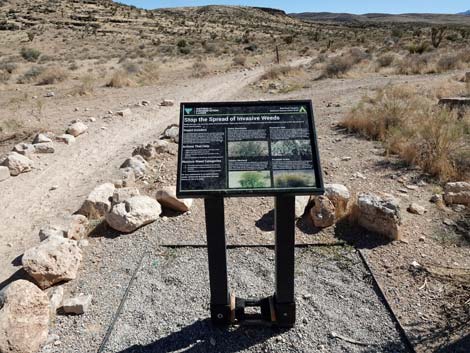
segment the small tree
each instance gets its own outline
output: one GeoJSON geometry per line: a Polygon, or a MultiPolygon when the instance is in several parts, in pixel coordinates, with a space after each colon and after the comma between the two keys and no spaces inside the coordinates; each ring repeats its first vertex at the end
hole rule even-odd
{"type": "Polygon", "coordinates": [[[434,47],[435,48],[439,48],[440,45],[444,37],[444,36],[446,29],[443,27],[438,27],[440,28],[434,27],[431,30],[431,38],[432,44],[434,47]]]}
{"type": "Polygon", "coordinates": [[[31,32],[27,32],[27,34],[29,42],[32,42],[33,41],[35,37],[35,33],[31,32]]]}

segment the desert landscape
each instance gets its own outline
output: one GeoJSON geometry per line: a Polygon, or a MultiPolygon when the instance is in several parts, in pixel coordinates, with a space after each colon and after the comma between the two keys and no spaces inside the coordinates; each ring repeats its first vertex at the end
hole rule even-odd
{"type": "MultiPolygon", "coordinates": [[[[236,6],[211,6],[145,10],[107,0],[0,0],[0,285],[0,353],[107,352],[468,352],[470,348],[470,15],[406,14],[402,15],[310,13],[289,14],[277,9],[236,6]],[[296,198],[296,279],[297,325],[291,330],[245,327],[224,330],[212,327],[208,319],[209,288],[203,199],[177,199],[175,192],[177,173],[179,103],[203,102],[312,99],[326,195],[296,198]]],[[[272,295],[274,278],[274,202],[273,198],[225,198],[230,283],[239,295],[272,295]]],[[[266,187],[268,177],[234,173],[232,187],[266,187]]],[[[277,143],[275,154],[310,155],[303,140],[277,143]]],[[[243,157],[248,153],[244,143],[233,143],[231,156],[243,157]]],[[[289,185],[289,173],[283,173],[276,183],[289,185]]],[[[257,143],[256,155],[267,154],[267,146],[257,143]]],[[[314,182],[300,175],[305,186],[314,182]]]]}

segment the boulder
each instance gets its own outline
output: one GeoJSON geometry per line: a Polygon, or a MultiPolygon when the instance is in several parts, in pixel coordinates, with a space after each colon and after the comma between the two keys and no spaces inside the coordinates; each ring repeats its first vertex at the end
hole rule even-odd
{"type": "Polygon", "coordinates": [[[124,233],[130,233],[145,225],[153,222],[158,219],[161,212],[161,206],[156,200],[146,196],[135,196],[121,203],[114,205],[110,212],[106,214],[106,220],[110,227],[124,233]]]}
{"type": "Polygon", "coordinates": [[[62,237],[52,236],[43,241],[37,246],[30,249],[25,252],[22,258],[22,262],[24,269],[38,284],[43,289],[47,288],[57,283],[70,280],[75,279],[82,259],[82,253],[76,242],[62,237]]]}
{"type": "Polygon", "coordinates": [[[158,140],[151,143],[145,144],[139,146],[134,150],[132,155],[134,156],[139,155],[143,157],[146,161],[149,161],[157,158],[158,154],[168,152],[169,150],[169,146],[168,142],[162,140],[158,140]]]}
{"type": "Polygon", "coordinates": [[[313,198],[313,206],[310,211],[310,215],[312,220],[315,227],[323,228],[331,226],[335,223],[335,207],[333,203],[325,196],[318,196],[313,198]]]}
{"type": "Polygon", "coordinates": [[[6,157],[1,164],[9,169],[11,175],[16,176],[22,173],[28,172],[32,170],[33,166],[33,161],[26,157],[22,155],[15,152],[10,152],[6,157]]]}
{"type": "Polygon", "coordinates": [[[120,178],[115,180],[114,184],[116,188],[131,187],[135,185],[135,174],[133,169],[129,168],[122,168],[119,170],[120,178]]]}
{"type": "Polygon", "coordinates": [[[52,142],[45,142],[43,143],[38,143],[33,145],[35,150],[35,153],[53,153],[56,151],[52,142]]]}
{"type": "Polygon", "coordinates": [[[5,353],[37,353],[47,340],[50,315],[49,308],[49,301],[47,295],[40,290],[37,286],[32,283],[25,280],[17,280],[6,287],[0,294],[0,352],[5,353]]]}
{"type": "Polygon", "coordinates": [[[4,166],[0,166],[0,182],[5,180],[9,178],[10,178],[10,171],[8,167],[4,166]]]}
{"type": "Polygon", "coordinates": [[[92,300],[92,295],[79,295],[79,296],[63,300],[62,308],[65,314],[72,314],[79,315],[84,314],[89,308],[91,304],[92,300]]]}
{"type": "Polygon", "coordinates": [[[74,123],[73,123],[67,128],[66,133],[76,137],[82,134],[87,131],[88,127],[82,122],[78,121],[74,123]]]}
{"type": "Polygon", "coordinates": [[[445,189],[444,198],[445,202],[449,205],[455,204],[459,204],[463,205],[470,206],[470,182],[451,182],[446,184],[445,189]]]}
{"type": "Polygon", "coordinates": [[[168,126],[164,131],[161,137],[161,138],[165,139],[169,139],[174,142],[177,143],[178,143],[179,139],[179,126],[175,124],[168,126]]]}
{"type": "Polygon", "coordinates": [[[63,134],[61,135],[56,137],[56,139],[57,141],[65,143],[69,145],[70,144],[74,143],[76,141],[75,137],[69,134],[63,134]]]}
{"type": "Polygon", "coordinates": [[[156,196],[157,201],[164,207],[171,209],[178,212],[185,212],[189,211],[193,201],[192,199],[178,199],[176,196],[176,187],[167,187],[157,191],[156,196]]]}
{"type": "Polygon", "coordinates": [[[354,215],[359,225],[360,225],[368,230],[381,234],[393,240],[400,239],[400,228],[402,220],[400,208],[398,200],[392,196],[387,194],[378,195],[370,193],[364,193],[359,195],[356,208],[354,215]]]}
{"type": "Polygon", "coordinates": [[[131,109],[127,108],[126,109],[119,111],[116,112],[117,115],[125,118],[128,118],[132,116],[132,112],[131,109]]]}
{"type": "Polygon", "coordinates": [[[67,236],[67,232],[63,229],[57,227],[51,226],[52,227],[48,227],[40,229],[39,233],[39,237],[40,241],[43,241],[50,237],[54,236],[59,237],[65,237],[67,236]]]}
{"type": "Polygon", "coordinates": [[[38,133],[33,140],[32,144],[47,143],[52,142],[52,141],[46,134],[38,133]]]}
{"type": "Polygon", "coordinates": [[[89,221],[88,220],[85,216],[78,214],[72,216],[65,235],[68,239],[78,240],[76,241],[86,238],[88,234],[89,221]]]}
{"type": "Polygon", "coordinates": [[[349,191],[347,187],[341,184],[325,184],[325,195],[333,204],[335,207],[337,220],[343,216],[348,213],[348,209],[349,203],[351,196],[349,191]]]}
{"type": "Polygon", "coordinates": [[[136,177],[143,177],[145,174],[149,165],[148,164],[146,160],[141,156],[137,155],[130,158],[129,158],[122,164],[120,168],[130,168],[133,170],[136,177]]]}
{"type": "Polygon", "coordinates": [[[295,196],[295,214],[296,218],[301,218],[305,213],[307,207],[310,201],[310,197],[308,196],[295,196]]]}
{"type": "Polygon", "coordinates": [[[96,187],[88,196],[84,202],[78,213],[83,215],[91,219],[97,219],[104,216],[111,208],[111,203],[113,194],[115,190],[114,184],[110,183],[106,183],[96,187]]]}
{"type": "Polygon", "coordinates": [[[49,288],[46,292],[48,296],[49,300],[49,304],[51,316],[54,316],[57,312],[57,311],[62,305],[64,294],[64,290],[63,286],[59,285],[54,287],[49,288]]]}
{"type": "Polygon", "coordinates": [[[13,149],[13,152],[15,152],[21,155],[28,157],[35,153],[35,148],[33,144],[25,143],[20,143],[16,145],[15,145],[13,149]]]}
{"type": "Polygon", "coordinates": [[[408,206],[407,211],[413,214],[419,215],[423,215],[426,211],[426,208],[416,203],[413,203],[408,206]]]}
{"type": "Polygon", "coordinates": [[[115,190],[112,197],[112,203],[115,204],[126,201],[132,197],[137,196],[141,195],[140,194],[139,190],[135,187],[124,187],[126,188],[121,188],[115,189],[115,190]]]}

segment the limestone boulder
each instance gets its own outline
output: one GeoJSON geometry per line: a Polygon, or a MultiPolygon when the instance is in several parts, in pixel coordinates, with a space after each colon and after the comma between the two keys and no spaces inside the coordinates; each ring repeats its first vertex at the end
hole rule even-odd
{"type": "Polygon", "coordinates": [[[77,241],[86,238],[88,234],[89,221],[85,216],[78,214],[71,216],[65,236],[70,239],[77,240],[77,241]]]}
{"type": "Polygon", "coordinates": [[[88,130],[88,126],[83,123],[83,122],[78,121],[74,123],[73,123],[67,128],[66,133],[75,137],[76,137],[84,133],[88,130]]]}
{"type": "Polygon", "coordinates": [[[76,242],[62,237],[52,236],[43,241],[37,246],[30,249],[25,252],[22,258],[22,264],[24,269],[37,283],[43,289],[47,288],[57,283],[70,280],[75,279],[82,259],[82,253],[76,242]]]}
{"type": "Polygon", "coordinates": [[[140,155],[136,155],[130,158],[129,158],[122,164],[120,168],[128,168],[132,169],[136,177],[143,177],[147,171],[149,165],[145,159],[141,156],[140,155]]]}
{"type": "Polygon", "coordinates": [[[37,353],[47,340],[50,315],[49,308],[49,301],[47,295],[40,290],[37,286],[30,282],[25,280],[17,280],[9,285],[0,292],[0,353],[37,353]]]}
{"type": "Polygon", "coordinates": [[[24,156],[29,157],[34,153],[35,153],[35,148],[33,144],[25,143],[19,143],[14,146],[13,151],[19,154],[24,156]]]}
{"type": "Polygon", "coordinates": [[[295,212],[296,218],[300,218],[305,214],[306,210],[307,207],[310,201],[310,197],[308,196],[295,196],[295,212]]]}
{"type": "Polygon", "coordinates": [[[168,126],[164,131],[161,137],[165,139],[168,139],[176,143],[178,143],[179,139],[179,126],[175,124],[168,126]]]}
{"type": "Polygon", "coordinates": [[[22,173],[28,172],[32,170],[33,166],[33,161],[28,158],[27,157],[15,152],[11,152],[5,157],[0,165],[4,166],[8,168],[12,176],[16,176],[22,173]]]}
{"type": "Polygon", "coordinates": [[[83,215],[91,219],[97,219],[104,216],[111,208],[112,197],[114,193],[115,189],[114,184],[110,183],[106,183],[96,187],[88,196],[84,202],[78,213],[83,215]]]}
{"type": "Polygon", "coordinates": [[[58,141],[66,144],[69,145],[75,142],[76,141],[75,137],[69,134],[63,134],[56,137],[57,142],[58,141]]]}
{"type": "Polygon", "coordinates": [[[310,211],[310,215],[312,220],[315,227],[321,228],[325,228],[331,226],[335,223],[336,216],[335,215],[336,212],[334,204],[327,197],[322,195],[323,196],[318,196],[313,198],[313,205],[310,211]]]}
{"type": "Polygon", "coordinates": [[[351,195],[347,187],[341,184],[325,184],[325,196],[332,202],[335,207],[336,212],[336,216],[338,219],[348,213],[348,208],[351,197],[351,195]]]}
{"type": "Polygon", "coordinates": [[[48,153],[53,153],[56,151],[52,142],[44,142],[42,143],[38,143],[33,145],[34,147],[35,153],[43,154],[48,153]]]}
{"type": "Polygon", "coordinates": [[[156,200],[146,196],[135,196],[123,202],[114,205],[110,212],[106,214],[106,220],[110,227],[124,233],[130,233],[145,225],[153,222],[158,219],[161,212],[161,206],[156,200]]]}
{"type": "Polygon", "coordinates": [[[39,133],[34,138],[32,143],[35,144],[44,143],[48,143],[52,142],[51,138],[50,138],[46,135],[47,134],[39,133]]]}
{"type": "Polygon", "coordinates": [[[123,188],[116,188],[113,194],[112,201],[113,205],[119,203],[123,202],[135,196],[139,196],[140,194],[139,190],[135,187],[127,187],[123,188]]]}
{"type": "Polygon", "coordinates": [[[407,211],[410,213],[418,215],[424,215],[426,212],[427,211],[425,207],[417,203],[412,203],[408,206],[407,211]]]}
{"type": "Polygon", "coordinates": [[[135,174],[133,169],[129,168],[121,168],[118,173],[119,173],[118,177],[113,182],[116,188],[134,187],[135,183],[135,174]]]}
{"type": "Polygon", "coordinates": [[[8,167],[4,166],[0,166],[0,182],[8,179],[9,177],[10,179],[10,171],[8,167]]]}
{"type": "Polygon", "coordinates": [[[392,196],[387,194],[382,194],[378,195],[370,193],[364,193],[359,195],[355,212],[355,217],[359,225],[360,225],[368,230],[385,236],[393,240],[400,239],[400,228],[402,221],[400,206],[398,200],[392,196]]]}
{"type": "Polygon", "coordinates": [[[444,196],[445,201],[448,205],[457,204],[463,205],[470,206],[470,182],[452,182],[446,184],[444,191],[445,191],[444,196]]]}
{"type": "Polygon", "coordinates": [[[39,237],[40,241],[43,241],[50,237],[54,236],[59,237],[65,237],[67,236],[67,232],[63,229],[58,227],[52,226],[51,226],[40,229],[39,233],[39,237]]]}
{"type": "Polygon", "coordinates": [[[176,196],[176,187],[167,187],[157,191],[156,196],[157,201],[164,207],[178,212],[185,212],[189,211],[193,201],[192,199],[178,199],[176,196]]]}

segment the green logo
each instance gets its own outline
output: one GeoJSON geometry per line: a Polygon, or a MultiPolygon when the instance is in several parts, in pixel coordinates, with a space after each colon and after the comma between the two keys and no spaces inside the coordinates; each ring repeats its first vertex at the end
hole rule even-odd
{"type": "Polygon", "coordinates": [[[307,111],[305,107],[303,106],[302,106],[299,111],[301,113],[307,113],[307,111]]]}
{"type": "Polygon", "coordinates": [[[191,114],[193,110],[192,108],[185,108],[186,115],[187,114],[191,114]]]}

